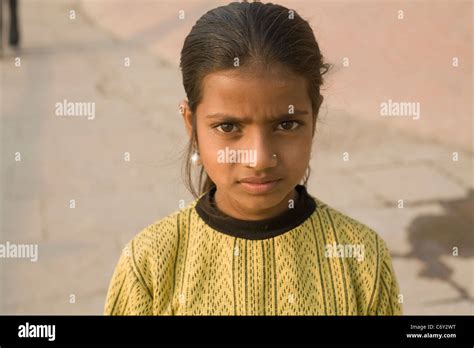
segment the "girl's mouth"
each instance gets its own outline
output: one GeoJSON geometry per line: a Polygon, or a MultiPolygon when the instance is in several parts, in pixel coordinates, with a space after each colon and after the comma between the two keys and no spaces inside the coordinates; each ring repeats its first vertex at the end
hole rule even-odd
{"type": "Polygon", "coordinates": [[[269,192],[276,187],[281,180],[282,179],[279,179],[275,180],[262,183],[240,182],[241,186],[242,185],[243,189],[249,193],[256,194],[264,194],[269,192]]]}

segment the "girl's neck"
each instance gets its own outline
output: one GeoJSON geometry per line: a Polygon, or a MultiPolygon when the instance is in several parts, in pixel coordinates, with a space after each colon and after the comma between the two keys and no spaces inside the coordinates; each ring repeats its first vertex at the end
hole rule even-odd
{"type": "Polygon", "coordinates": [[[264,220],[272,218],[281,214],[291,207],[290,200],[296,202],[299,197],[298,190],[294,189],[288,193],[286,197],[277,205],[269,208],[258,211],[254,211],[246,210],[245,207],[241,207],[238,202],[227,195],[223,194],[222,190],[217,190],[216,188],[214,199],[217,209],[227,215],[236,219],[252,221],[264,220]]]}

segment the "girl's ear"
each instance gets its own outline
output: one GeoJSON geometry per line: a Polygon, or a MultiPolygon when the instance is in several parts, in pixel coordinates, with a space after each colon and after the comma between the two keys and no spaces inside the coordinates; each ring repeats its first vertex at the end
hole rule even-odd
{"type": "Polygon", "coordinates": [[[183,117],[186,129],[189,137],[191,138],[192,132],[192,113],[190,110],[189,106],[188,101],[184,100],[180,102],[179,107],[179,111],[180,113],[183,117]]]}

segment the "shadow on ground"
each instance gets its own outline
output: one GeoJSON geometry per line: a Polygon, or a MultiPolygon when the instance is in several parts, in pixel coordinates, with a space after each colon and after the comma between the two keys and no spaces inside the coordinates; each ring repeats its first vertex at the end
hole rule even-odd
{"type": "Polygon", "coordinates": [[[443,281],[449,284],[459,295],[454,298],[438,299],[435,304],[458,302],[467,300],[474,304],[474,300],[467,289],[453,279],[453,268],[443,262],[442,256],[469,258],[474,258],[474,234],[473,230],[474,222],[473,216],[474,208],[474,190],[470,189],[464,198],[456,200],[436,201],[444,208],[445,214],[441,215],[422,215],[415,218],[408,227],[408,240],[412,248],[407,254],[393,254],[393,258],[409,258],[416,259],[422,262],[423,267],[419,274],[420,277],[429,278],[443,281]],[[459,254],[455,256],[456,249],[459,254]]]}

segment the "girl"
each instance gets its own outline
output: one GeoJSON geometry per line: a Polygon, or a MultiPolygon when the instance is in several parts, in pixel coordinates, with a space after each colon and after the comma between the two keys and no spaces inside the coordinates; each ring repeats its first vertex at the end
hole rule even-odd
{"type": "Polygon", "coordinates": [[[190,139],[186,163],[186,184],[196,199],[188,206],[150,225],[132,239],[123,250],[110,283],[104,312],[114,315],[401,315],[397,283],[386,244],[374,231],[309,194],[306,189],[312,144],[320,107],[323,100],[319,90],[329,66],[324,62],[311,27],[297,13],[282,6],[258,3],[233,3],[210,10],[198,20],[185,40],[181,55],[181,66],[187,99],[181,103],[180,110],[190,139]],[[194,166],[200,172],[198,188],[194,187],[191,173],[194,166]]]}

